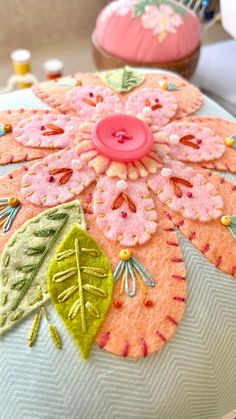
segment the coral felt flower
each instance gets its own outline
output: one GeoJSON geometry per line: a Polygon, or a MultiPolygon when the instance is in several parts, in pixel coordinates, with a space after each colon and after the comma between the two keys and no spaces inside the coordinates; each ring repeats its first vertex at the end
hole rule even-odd
{"type": "MultiPolygon", "coordinates": [[[[217,267],[230,274],[236,276],[235,257],[235,212],[236,187],[207,168],[236,171],[233,143],[236,126],[231,122],[206,117],[177,120],[179,107],[183,110],[188,98],[188,110],[199,105],[199,97],[185,93],[186,85],[179,81],[178,90],[170,93],[159,89],[158,80],[147,76],[146,85],[135,86],[135,92],[119,95],[100,85],[87,84],[66,89],[56,86],[57,93],[76,117],[75,124],[58,116],[56,126],[51,127],[51,116],[47,116],[46,136],[55,141],[56,147],[66,148],[43,158],[35,163],[30,163],[26,171],[17,169],[11,176],[1,178],[0,196],[19,196],[21,208],[8,232],[8,237],[28,219],[50,207],[57,207],[78,197],[85,208],[89,237],[75,230],[63,241],[54,261],[55,273],[50,276],[48,284],[53,296],[53,301],[77,341],[87,341],[89,337],[84,323],[80,324],[85,311],[91,325],[94,317],[101,325],[103,298],[110,294],[111,284],[106,290],[106,272],[96,261],[99,251],[94,242],[98,243],[113,267],[114,291],[112,304],[96,336],[98,346],[118,355],[134,357],[145,356],[156,351],[171,338],[183,316],[187,291],[184,263],[176,232],[177,227],[217,267]],[[68,123],[74,126],[72,133],[66,131],[68,123]],[[80,303],[81,289],[87,299],[80,303]],[[67,134],[62,143],[62,129],[67,134]],[[82,277],[77,276],[80,268],[82,277]],[[224,136],[233,139],[225,141],[224,136]],[[83,275],[89,275],[88,282],[83,275]]],[[[45,213],[40,221],[49,223],[49,227],[41,224],[39,238],[52,236],[66,223],[67,212],[61,209],[63,214],[45,213]]],[[[47,139],[37,122],[34,128],[34,142],[26,142],[29,148],[47,145],[47,139]]],[[[20,141],[27,137],[33,123],[31,119],[20,123],[20,141]]],[[[29,280],[22,276],[16,286],[26,290],[29,280]]],[[[36,284],[30,271],[29,289],[32,293],[36,284]]],[[[0,231],[1,247],[6,241],[5,233],[0,231]]],[[[43,252],[39,245],[29,252],[43,252]]],[[[73,221],[77,210],[71,208],[73,221]]],[[[25,270],[34,269],[27,263],[25,270]]],[[[35,223],[31,234],[35,236],[35,223]]],[[[14,312],[14,319],[19,312],[14,312]]]]}

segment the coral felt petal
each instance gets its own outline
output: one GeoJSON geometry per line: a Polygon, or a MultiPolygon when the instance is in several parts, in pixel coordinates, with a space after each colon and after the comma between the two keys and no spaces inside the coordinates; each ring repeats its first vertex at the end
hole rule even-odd
{"type": "MultiPolygon", "coordinates": [[[[192,117],[190,120],[204,127],[210,128],[213,131],[219,136],[226,138],[232,135],[236,135],[236,123],[232,121],[226,120],[221,118],[202,116],[204,117],[192,117]]],[[[236,149],[225,146],[225,153],[218,159],[214,161],[210,161],[202,163],[202,166],[209,169],[213,169],[221,171],[226,171],[236,173],[236,149]]]]}
{"type": "MultiPolygon", "coordinates": [[[[13,132],[0,137],[0,164],[6,164],[33,160],[44,157],[52,152],[52,150],[42,149],[36,149],[27,147],[15,141],[14,136],[14,129],[21,120],[26,118],[35,117],[42,117],[48,114],[50,112],[47,110],[35,110],[22,109],[18,110],[0,111],[0,122],[3,124],[12,124],[13,132]]],[[[50,113],[57,114],[53,109],[50,113]]]]}
{"type": "MultiPolygon", "coordinates": [[[[226,227],[222,225],[220,219],[211,221],[207,223],[203,223],[182,218],[171,212],[171,215],[183,234],[190,239],[193,244],[217,267],[228,274],[236,276],[236,242],[226,227]]],[[[223,215],[236,215],[236,186],[229,181],[209,172],[208,173],[211,183],[215,185],[223,198],[224,202],[223,215]]]]}
{"type": "MultiPolygon", "coordinates": [[[[134,248],[133,253],[137,260],[144,265],[153,276],[156,283],[155,287],[148,288],[148,293],[146,297],[138,285],[137,295],[133,298],[128,297],[124,292],[119,297],[120,281],[115,285],[114,300],[119,299],[123,305],[119,308],[112,306],[96,338],[98,345],[108,351],[118,355],[134,357],[141,357],[154,352],[161,348],[167,340],[171,338],[184,313],[186,293],[186,282],[184,265],[182,261],[182,257],[176,234],[173,229],[173,225],[160,209],[158,212],[160,219],[160,223],[158,226],[158,234],[152,237],[150,241],[146,243],[141,247],[134,248]],[[146,307],[143,302],[145,297],[153,302],[153,307],[146,307]]],[[[89,232],[98,242],[108,256],[114,268],[116,267],[119,261],[118,255],[121,248],[118,244],[112,242],[106,238],[96,225],[93,214],[87,216],[89,232]]]]}

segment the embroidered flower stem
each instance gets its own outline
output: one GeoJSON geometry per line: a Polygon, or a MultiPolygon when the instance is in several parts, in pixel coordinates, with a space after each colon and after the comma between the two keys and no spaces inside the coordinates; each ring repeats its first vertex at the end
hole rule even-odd
{"type": "Polygon", "coordinates": [[[35,316],[28,335],[28,343],[29,347],[32,347],[36,341],[37,339],[40,325],[42,314],[41,312],[38,312],[35,316]]]}
{"type": "Polygon", "coordinates": [[[19,200],[15,197],[12,197],[8,198],[0,198],[0,226],[3,225],[3,233],[5,233],[9,231],[16,216],[21,207],[21,204],[19,200]]]}
{"type": "Polygon", "coordinates": [[[122,249],[119,255],[121,259],[114,273],[114,282],[117,282],[121,277],[121,284],[119,292],[119,295],[121,295],[125,287],[126,294],[130,297],[135,297],[137,287],[136,282],[137,280],[142,290],[146,295],[147,293],[146,287],[143,282],[148,286],[155,286],[155,281],[151,274],[147,271],[145,267],[139,263],[137,259],[133,257],[129,249],[122,249]],[[132,289],[130,289],[130,285],[129,283],[131,279],[132,285],[132,289]]]}
{"type": "Polygon", "coordinates": [[[51,323],[50,323],[48,314],[46,309],[43,305],[41,308],[41,310],[44,315],[47,322],[50,335],[54,344],[58,349],[62,349],[62,344],[60,336],[58,331],[56,327],[51,323]]]}
{"type": "MultiPolygon", "coordinates": [[[[67,221],[69,217],[69,215],[65,213],[64,219],[63,219],[61,224],[55,232],[51,240],[48,245],[47,245],[38,262],[36,265],[31,265],[34,268],[32,268],[30,276],[26,279],[24,284],[20,292],[20,293],[13,304],[12,309],[13,310],[15,310],[18,306],[21,301],[24,297],[32,282],[36,274],[40,268],[49,250],[55,242],[60,233],[67,221]]],[[[24,270],[22,265],[19,269],[20,271],[24,270]]],[[[29,266],[29,265],[25,265],[25,266],[29,266]]]]}

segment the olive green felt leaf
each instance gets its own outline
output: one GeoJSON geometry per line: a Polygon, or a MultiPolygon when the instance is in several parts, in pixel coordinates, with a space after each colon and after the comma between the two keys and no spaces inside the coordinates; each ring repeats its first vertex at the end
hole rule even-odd
{"type": "Polygon", "coordinates": [[[116,70],[114,70],[103,72],[101,73],[101,77],[106,84],[112,89],[120,93],[125,93],[140,85],[144,81],[145,77],[141,72],[136,71],[130,67],[126,66],[126,67],[116,70]]]}
{"type": "Polygon", "coordinates": [[[92,237],[80,228],[75,225],[68,235],[62,242],[51,262],[48,272],[48,289],[52,302],[61,318],[63,319],[66,327],[76,342],[84,358],[87,358],[92,344],[110,306],[113,294],[113,275],[111,266],[107,257],[92,237]]]}
{"type": "Polygon", "coordinates": [[[67,235],[73,225],[78,225],[85,229],[85,218],[79,201],[74,201],[69,203],[63,204],[45,211],[28,221],[18,230],[14,234],[5,247],[0,260],[0,301],[2,301],[2,296],[6,296],[4,303],[0,302],[0,334],[14,326],[19,318],[22,318],[39,306],[49,298],[47,290],[47,272],[51,259],[63,237],[67,235]]]}
{"type": "Polygon", "coordinates": [[[171,0],[138,0],[135,4],[133,10],[133,18],[136,18],[141,16],[146,12],[146,8],[149,6],[155,6],[159,7],[162,5],[167,5],[172,8],[172,10],[179,14],[183,16],[187,14],[187,12],[183,5],[177,4],[178,3],[171,0]]]}

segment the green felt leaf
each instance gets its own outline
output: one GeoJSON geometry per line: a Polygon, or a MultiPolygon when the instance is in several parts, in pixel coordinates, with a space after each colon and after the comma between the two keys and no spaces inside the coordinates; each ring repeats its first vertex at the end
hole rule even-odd
{"type": "Polygon", "coordinates": [[[4,324],[0,323],[0,334],[15,325],[19,318],[18,313],[22,313],[21,319],[37,307],[41,306],[49,297],[47,289],[47,271],[52,257],[59,244],[75,224],[85,228],[85,219],[79,200],[74,202],[63,204],[45,211],[28,221],[18,230],[14,233],[12,237],[6,245],[0,260],[0,295],[7,294],[7,304],[0,304],[0,318],[4,318],[4,324]]]}
{"type": "Polygon", "coordinates": [[[126,67],[120,69],[103,72],[101,73],[101,77],[106,84],[112,89],[120,93],[125,93],[140,85],[144,81],[145,77],[143,73],[135,71],[135,70],[130,67],[126,66],[126,67]]]}
{"type": "Polygon", "coordinates": [[[111,266],[107,257],[92,237],[76,225],[62,242],[52,260],[48,272],[48,290],[53,304],[64,322],[66,327],[76,342],[84,358],[87,358],[92,344],[110,306],[113,294],[113,275],[111,266]],[[63,254],[63,258],[57,256],[63,254]]]}
{"type": "Polygon", "coordinates": [[[172,0],[140,0],[134,5],[133,12],[133,17],[136,18],[143,15],[145,12],[147,6],[151,6],[153,5],[158,7],[162,5],[162,4],[170,6],[176,13],[181,15],[183,16],[187,14],[187,12],[185,8],[181,5],[177,4],[177,2],[173,2],[172,0]]]}

